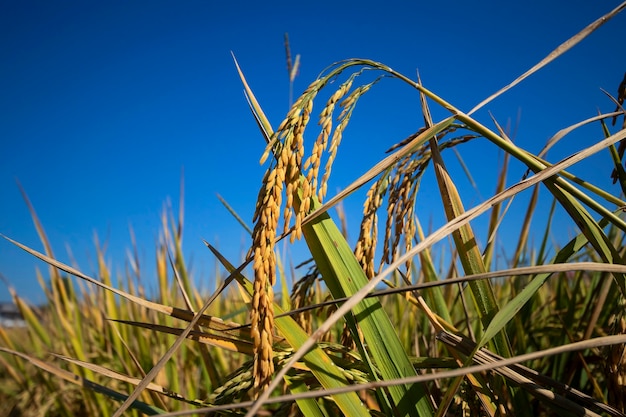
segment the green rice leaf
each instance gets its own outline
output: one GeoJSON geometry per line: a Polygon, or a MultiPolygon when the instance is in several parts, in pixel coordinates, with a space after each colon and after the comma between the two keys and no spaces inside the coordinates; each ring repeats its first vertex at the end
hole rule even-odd
{"type": "MultiPolygon", "coordinates": [[[[314,348],[303,357],[303,361],[309,368],[321,385],[326,389],[341,387],[351,384],[334,364],[329,356],[321,348],[314,348]]],[[[309,335],[298,325],[292,317],[284,315],[285,312],[278,303],[273,303],[276,316],[275,323],[280,333],[293,348],[297,349],[307,340],[309,335]]],[[[370,416],[368,412],[355,392],[334,395],[333,398],[345,416],[370,416]]],[[[236,271],[235,267],[211,245],[207,244],[209,248],[230,274],[236,271]]],[[[234,278],[245,290],[251,296],[253,292],[253,283],[240,273],[236,273],[234,278]]],[[[314,405],[307,404],[307,408],[314,405]]]]}
{"type": "MultiPolygon", "coordinates": [[[[303,233],[306,241],[326,284],[335,298],[350,297],[369,281],[345,239],[336,225],[327,213],[323,214],[303,227],[303,233]]],[[[366,298],[352,309],[353,316],[358,324],[372,359],[384,380],[389,380],[417,375],[400,341],[393,325],[377,299],[366,298]]],[[[399,415],[422,416],[433,415],[433,409],[424,386],[417,384],[412,385],[399,385],[388,388],[390,398],[399,415]]]]}
{"type": "MultiPolygon", "coordinates": [[[[478,346],[482,346],[510,321],[543,285],[553,273],[544,273],[536,275],[529,284],[514,298],[501,308],[499,312],[494,317],[478,344],[478,346]]],[[[564,263],[582,248],[590,242],[584,233],[581,233],[563,247],[549,263],[556,264],[564,263]]],[[[605,226],[609,222],[605,219],[599,223],[592,222],[599,228],[605,226]]],[[[618,279],[625,275],[614,271],[614,276],[618,279]]]]}

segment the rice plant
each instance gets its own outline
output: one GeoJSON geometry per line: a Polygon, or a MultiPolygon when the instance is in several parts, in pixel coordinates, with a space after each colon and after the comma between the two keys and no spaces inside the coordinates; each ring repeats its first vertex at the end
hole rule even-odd
{"type": "MultiPolygon", "coordinates": [[[[626,318],[623,311],[626,288],[624,200],[611,189],[603,189],[567,171],[571,166],[601,151],[609,155],[621,193],[625,191],[626,177],[621,161],[626,137],[623,84],[618,88],[617,111],[593,116],[552,136],[547,148],[581,126],[594,124],[603,139],[557,162],[515,144],[496,121],[482,122],[473,117],[476,111],[558,57],[622,9],[626,3],[596,21],[506,87],[465,113],[426,87],[420,78],[412,79],[379,62],[356,58],[332,64],[296,98],[284,119],[274,129],[237,63],[252,114],[267,145],[260,162],[268,166],[260,186],[253,217],[252,244],[241,265],[234,264],[208,242],[206,246],[227,273],[217,273],[214,293],[199,293],[188,273],[182,254],[183,219],[165,211],[156,262],[159,293],[147,298],[137,258],[125,276],[114,283],[104,259],[104,248],[97,247],[99,275],[94,278],[56,260],[32,206],[28,204],[46,252],[42,253],[6,238],[50,265],[48,283],[39,275],[48,303],[43,311],[35,311],[13,292],[14,300],[28,324],[27,329],[1,329],[0,363],[7,382],[4,394],[16,415],[202,415],[209,413],[220,415],[348,416],[537,415],[624,415],[626,392],[626,318]],[[400,141],[355,181],[327,200],[333,165],[340,160],[338,150],[361,100],[372,90],[400,81],[420,103],[424,123],[414,134],[400,141]],[[480,141],[498,148],[504,155],[493,196],[467,209],[454,174],[447,169],[444,156],[480,141]],[[580,232],[552,254],[548,250],[549,226],[537,248],[527,241],[540,189],[552,195],[548,225],[557,208],[570,217],[580,232]],[[495,243],[512,200],[528,189],[531,196],[512,257],[504,268],[494,260],[495,243]],[[418,209],[421,182],[429,169],[433,172],[446,224],[425,233],[418,209]],[[336,221],[345,222],[342,210],[334,220],[332,210],[361,190],[365,195],[356,244],[351,245],[336,221]],[[284,239],[305,241],[311,259],[288,274],[281,263],[276,244],[284,239]],[[506,187],[512,158],[529,170],[518,182],[506,187]],[[487,215],[487,230],[476,230],[473,219],[487,215]],[[448,113],[439,121],[432,120],[432,105],[448,113]],[[447,256],[439,256],[435,248],[447,244],[447,256]],[[478,235],[489,237],[484,245],[478,235]]],[[[292,63],[286,37],[289,77],[293,83],[299,61],[292,63]]]]}

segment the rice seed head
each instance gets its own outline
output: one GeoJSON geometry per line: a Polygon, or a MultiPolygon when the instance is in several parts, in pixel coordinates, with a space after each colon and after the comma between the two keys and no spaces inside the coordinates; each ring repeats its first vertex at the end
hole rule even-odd
{"type": "MultiPolygon", "coordinates": [[[[316,267],[308,269],[310,270],[299,280],[295,283],[291,295],[292,308],[296,309],[314,304],[316,293],[315,282],[321,277],[316,267]]],[[[312,333],[313,328],[312,321],[312,314],[311,310],[307,310],[294,315],[294,318],[299,325],[308,333],[312,333]]]]}
{"type": "Polygon", "coordinates": [[[214,389],[214,390],[207,399],[206,402],[210,404],[224,404],[235,401],[237,399],[242,398],[245,393],[253,386],[252,363],[249,362],[244,364],[241,368],[226,378],[223,385],[214,389]]]}
{"type": "MultiPolygon", "coordinates": [[[[431,152],[428,144],[424,143],[413,151],[402,158],[397,162],[392,172],[387,176],[385,181],[380,181],[377,187],[385,188],[385,192],[368,194],[368,199],[373,198],[377,195],[381,198],[387,194],[385,230],[384,234],[382,255],[380,261],[379,270],[386,264],[394,262],[400,254],[405,253],[411,249],[417,232],[415,221],[415,203],[420,181],[423,173],[431,159],[431,152]]],[[[439,142],[439,149],[443,150],[476,138],[474,135],[466,135],[439,142]]],[[[405,278],[410,280],[411,272],[411,259],[405,265],[406,269],[405,278]]],[[[442,136],[456,130],[457,126],[453,126],[441,134],[442,136]]],[[[368,200],[365,209],[372,208],[376,206],[368,200]]],[[[366,240],[363,244],[365,249],[366,240]]]]}
{"type": "Polygon", "coordinates": [[[383,199],[383,195],[385,188],[380,186],[388,181],[388,176],[383,176],[371,186],[367,193],[367,197],[364,206],[363,217],[361,223],[359,235],[355,250],[355,255],[366,274],[370,280],[375,274],[374,267],[374,257],[376,248],[378,228],[378,219],[377,212],[382,204],[383,199]]]}
{"type": "MultiPolygon", "coordinates": [[[[253,344],[253,396],[258,396],[269,384],[274,371],[273,352],[274,312],[273,307],[273,286],[276,279],[276,260],[274,248],[277,235],[278,219],[283,212],[283,231],[287,231],[293,218],[295,225],[291,240],[302,237],[302,221],[311,209],[311,199],[316,193],[321,202],[326,194],[328,180],[341,138],[357,99],[370,88],[373,83],[360,87],[349,96],[349,100],[342,100],[350,90],[355,76],[354,74],[331,95],[320,115],[321,131],[314,144],[311,155],[304,161],[304,134],[313,110],[313,100],[321,88],[328,83],[330,77],[315,80],[295,102],[266,147],[261,159],[262,164],[272,153],[275,157],[273,167],[267,171],[255,206],[252,254],[254,258],[253,267],[255,279],[250,315],[253,344]],[[332,133],[332,116],[339,101],[345,106],[337,126],[332,133]],[[328,156],[321,182],[319,176],[323,155],[329,145],[328,156]],[[286,195],[285,206],[281,211],[283,189],[286,195]]],[[[366,251],[368,262],[373,251],[370,239],[366,251]]]]}
{"type": "Polygon", "coordinates": [[[284,170],[279,161],[274,169],[268,170],[265,175],[255,213],[256,222],[253,232],[253,258],[254,282],[250,316],[251,324],[251,337],[253,341],[253,375],[254,379],[252,396],[256,397],[269,385],[271,377],[274,371],[273,362],[273,340],[274,322],[273,299],[273,287],[276,277],[276,261],[274,249],[278,221],[282,196],[284,170]]]}
{"type": "MultiPolygon", "coordinates": [[[[296,101],[274,135],[265,150],[263,160],[272,152],[275,156],[275,163],[266,173],[257,201],[254,217],[253,243],[251,251],[253,256],[254,284],[250,315],[251,323],[251,336],[253,340],[253,394],[254,398],[267,388],[274,370],[273,353],[274,315],[273,306],[273,286],[276,280],[276,259],[274,247],[277,236],[277,228],[281,210],[283,189],[286,195],[286,204],[282,211],[285,231],[289,228],[294,209],[294,204],[301,189],[306,190],[311,188],[302,177],[302,161],[304,154],[304,132],[309,122],[318,83],[317,79],[296,101]]],[[[295,237],[301,237],[302,208],[307,207],[304,203],[297,214],[295,237]]]]}
{"type": "MultiPolygon", "coordinates": [[[[317,195],[320,202],[323,202],[327,192],[327,187],[333,164],[337,154],[337,149],[341,142],[343,136],[343,132],[349,121],[358,99],[366,92],[370,89],[372,85],[378,81],[378,79],[373,82],[357,88],[345,99],[340,104],[342,111],[337,119],[339,122],[333,133],[328,152],[328,157],[317,195]]],[[[347,93],[347,90],[343,91],[341,88],[331,99],[336,99],[335,102],[337,101],[347,93]],[[341,95],[337,94],[341,91],[341,95]]],[[[328,137],[327,135],[324,140],[324,150],[325,148],[328,137]]],[[[352,86],[352,80],[349,81],[348,87],[352,86]]],[[[326,134],[323,128],[321,134],[326,134]]],[[[325,121],[323,125],[330,122],[325,121]]],[[[334,101],[333,106],[334,109],[334,101]]]]}

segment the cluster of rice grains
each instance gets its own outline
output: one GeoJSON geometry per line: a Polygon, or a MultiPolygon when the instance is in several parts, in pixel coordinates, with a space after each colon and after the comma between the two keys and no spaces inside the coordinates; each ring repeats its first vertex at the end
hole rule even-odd
{"type": "MultiPolygon", "coordinates": [[[[283,233],[288,233],[294,222],[290,238],[292,242],[302,237],[302,224],[305,217],[311,210],[314,200],[321,204],[326,194],[329,177],[344,130],[349,121],[358,99],[380,80],[381,76],[350,91],[355,78],[363,73],[364,68],[351,74],[328,99],[319,116],[320,131],[312,147],[310,155],[305,159],[304,134],[313,110],[313,101],[321,90],[333,80],[344,68],[339,67],[313,82],[295,102],[286,117],[272,136],[261,159],[262,164],[272,155],[270,167],[265,174],[257,202],[254,218],[253,244],[254,294],[251,307],[251,334],[254,346],[254,398],[267,387],[274,371],[272,342],[274,324],[272,287],[276,279],[276,260],[274,246],[278,237],[278,226],[284,194],[285,202],[282,212],[283,224],[283,233]],[[333,118],[337,105],[341,110],[338,117],[333,118]],[[324,157],[326,161],[323,173],[320,173],[324,157]],[[337,122],[333,130],[333,119],[337,122]]],[[[415,236],[414,203],[420,176],[430,160],[430,150],[424,145],[406,154],[392,167],[388,168],[369,190],[355,255],[370,278],[374,275],[374,257],[377,236],[376,215],[386,195],[387,203],[385,243],[382,264],[392,262],[396,257],[399,249],[408,250],[415,236]],[[403,243],[405,247],[398,248],[403,243]]],[[[469,140],[470,136],[444,142],[440,147],[447,147],[469,140]]],[[[301,316],[302,324],[307,325],[305,316],[301,316]]],[[[453,126],[441,136],[457,128],[453,126]]]]}
{"type": "MultiPolygon", "coordinates": [[[[401,255],[411,249],[416,239],[416,223],[415,202],[421,176],[431,160],[431,151],[427,143],[423,143],[399,159],[395,165],[387,169],[370,188],[367,193],[359,235],[355,251],[355,255],[365,272],[370,279],[380,272],[384,266],[393,263],[401,255]],[[385,235],[383,241],[383,251],[378,268],[375,271],[375,255],[378,238],[378,211],[383,205],[386,197],[386,214],[385,235]]],[[[463,135],[439,143],[439,150],[449,148],[476,138],[476,135],[463,135]]],[[[423,128],[388,150],[390,152],[401,146],[407,146],[426,130],[423,128]]],[[[443,137],[457,130],[462,126],[452,125],[439,135],[443,137]]],[[[411,271],[411,259],[406,264],[405,279],[410,281],[411,271]]]]}
{"type": "Polygon", "coordinates": [[[276,276],[276,260],[274,250],[284,190],[286,201],[283,214],[283,232],[288,232],[295,214],[295,223],[291,241],[302,236],[302,221],[311,208],[311,198],[317,198],[320,202],[326,193],[328,177],[345,127],[358,97],[367,90],[362,87],[356,90],[339,104],[344,109],[339,118],[339,124],[331,137],[333,113],[336,105],[350,89],[356,74],[349,78],[329,99],[319,118],[319,123],[322,127],[311,154],[303,164],[304,152],[304,132],[310,120],[314,98],[333,76],[328,76],[314,81],[296,101],[272,138],[261,160],[261,164],[273,153],[274,159],[263,180],[263,184],[258,197],[254,218],[253,243],[254,294],[251,307],[251,331],[254,347],[254,386],[253,395],[256,396],[268,386],[274,370],[272,345],[273,337],[273,287],[276,276]],[[321,162],[324,152],[328,149],[328,155],[323,178],[319,180],[321,162]]]}

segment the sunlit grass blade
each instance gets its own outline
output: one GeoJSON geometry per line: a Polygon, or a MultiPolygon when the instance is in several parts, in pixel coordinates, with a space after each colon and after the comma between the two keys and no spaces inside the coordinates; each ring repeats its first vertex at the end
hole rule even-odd
{"type": "MultiPolygon", "coordinates": [[[[150,301],[102,283],[95,279],[86,275],[72,267],[47,256],[5,236],[0,235],[7,240],[34,256],[67,273],[77,277],[126,299],[142,307],[162,313],[181,320],[190,321],[194,318],[194,313],[190,311],[161,304],[150,301]]],[[[218,318],[205,315],[201,315],[198,320],[199,324],[217,330],[229,331],[233,326],[238,327],[238,324],[232,325],[218,318]]]]}
{"type": "Polygon", "coordinates": [[[546,57],[527,71],[518,77],[512,82],[485,99],[473,108],[468,114],[472,114],[494,99],[521,82],[553,61],[573,47],[585,38],[590,34],[623,10],[626,6],[626,1],[596,20],[579,32],[560,45],[546,57]]]}
{"type": "MultiPolygon", "coordinates": [[[[324,213],[314,221],[304,226],[303,233],[306,241],[326,284],[335,297],[351,296],[366,284],[368,280],[345,239],[328,214],[324,213]]],[[[367,299],[353,308],[352,313],[367,345],[373,361],[379,369],[383,380],[389,380],[410,376],[416,374],[391,322],[378,301],[373,299],[367,299]]],[[[389,389],[389,394],[400,415],[416,415],[425,416],[432,415],[433,409],[426,391],[422,385],[404,386],[400,385],[389,389]],[[411,404],[407,403],[407,398],[413,398],[411,404]]]]}
{"type": "MultiPolygon", "coordinates": [[[[248,355],[252,354],[251,342],[230,336],[226,333],[222,335],[218,335],[200,331],[194,330],[187,337],[198,342],[227,350],[232,352],[236,352],[248,355]]],[[[150,323],[145,323],[119,319],[113,321],[120,323],[137,327],[149,329],[154,331],[179,336],[184,329],[150,323]]]]}
{"type": "MultiPolygon", "coordinates": [[[[435,172],[445,214],[448,221],[454,220],[465,212],[460,196],[440,154],[436,137],[430,138],[430,144],[435,172]]],[[[488,268],[484,264],[481,252],[475,235],[471,226],[468,222],[452,234],[461,264],[466,274],[475,274],[487,272],[488,268]]],[[[481,281],[469,284],[483,327],[487,326],[498,309],[494,293],[489,281],[481,281]]],[[[507,358],[511,354],[505,334],[496,341],[496,351],[507,358]]],[[[425,95],[420,91],[420,100],[425,120],[426,126],[432,126],[432,121],[425,95]]],[[[417,81],[421,86],[421,79],[417,81]]]]}
{"type": "MultiPolygon", "coordinates": [[[[465,212],[460,196],[441,157],[436,136],[430,139],[430,146],[435,173],[447,221],[451,221],[460,216],[465,212]]],[[[470,224],[467,223],[451,234],[465,274],[477,274],[487,272],[488,268],[485,264],[475,235],[470,224]]],[[[482,330],[488,325],[492,318],[498,312],[498,307],[493,289],[489,281],[478,281],[468,283],[482,326],[482,330]]],[[[511,353],[509,343],[506,335],[503,331],[494,338],[494,346],[497,352],[505,357],[510,357],[511,353]]],[[[453,399],[453,395],[460,386],[461,378],[455,381],[446,394],[442,404],[438,410],[438,416],[446,412],[453,399]]],[[[425,95],[420,90],[420,102],[426,126],[429,127],[433,124],[425,95]]],[[[480,396],[486,410],[491,410],[495,408],[485,396],[480,396]]],[[[500,389],[500,384],[497,382],[493,384],[496,390],[500,389]]],[[[418,74],[418,85],[422,84],[418,74]]]]}

